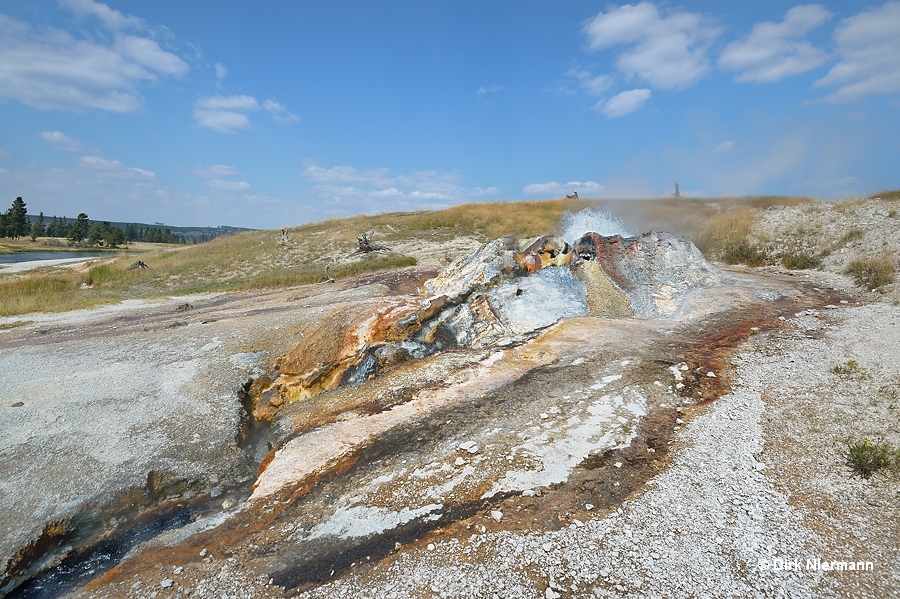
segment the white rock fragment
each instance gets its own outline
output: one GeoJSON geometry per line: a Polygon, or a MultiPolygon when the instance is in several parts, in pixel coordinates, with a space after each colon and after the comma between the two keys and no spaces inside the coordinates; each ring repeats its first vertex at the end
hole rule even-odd
{"type": "Polygon", "coordinates": [[[455,465],[458,466],[462,466],[466,464],[467,463],[465,459],[461,457],[457,457],[455,461],[455,465]]]}
{"type": "Polygon", "coordinates": [[[161,588],[168,588],[172,586],[174,582],[172,579],[166,578],[167,579],[163,579],[160,583],[161,588]]]}
{"type": "Polygon", "coordinates": [[[619,468],[621,468],[623,464],[621,463],[623,462],[616,462],[614,465],[614,467],[619,468]]]}
{"type": "Polygon", "coordinates": [[[503,514],[501,511],[497,510],[492,510],[491,512],[491,516],[497,523],[501,522],[503,518],[503,514]]]}
{"type": "Polygon", "coordinates": [[[553,547],[551,543],[547,542],[542,545],[542,548],[544,551],[549,553],[552,549],[553,547]]]}
{"type": "Polygon", "coordinates": [[[200,552],[199,555],[200,557],[204,557],[206,556],[208,552],[207,548],[203,548],[200,552]]]}
{"type": "Polygon", "coordinates": [[[684,384],[679,382],[679,383],[676,384],[676,389],[681,389],[685,387],[685,385],[684,384]]]}
{"type": "Polygon", "coordinates": [[[683,363],[681,363],[678,368],[682,371],[687,371],[689,368],[687,364],[683,363]]]}
{"type": "Polygon", "coordinates": [[[535,496],[535,491],[532,489],[527,489],[522,491],[521,495],[524,497],[531,497],[535,496]]]}
{"type": "Polygon", "coordinates": [[[176,566],[173,571],[175,575],[180,574],[183,572],[183,568],[182,566],[176,566]]]}
{"type": "Polygon", "coordinates": [[[716,378],[716,374],[714,372],[710,371],[708,372],[707,372],[706,376],[712,378],[716,378]]]}
{"type": "Polygon", "coordinates": [[[548,586],[545,591],[545,595],[546,599],[558,599],[562,596],[560,594],[554,591],[548,586]]]}
{"type": "Polygon", "coordinates": [[[541,413],[540,416],[541,419],[546,419],[548,418],[548,414],[546,413],[541,413]]]}
{"type": "Polygon", "coordinates": [[[435,546],[433,543],[429,543],[427,546],[427,550],[430,551],[431,551],[435,550],[435,546]]]}
{"type": "Polygon", "coordinates": [[[594,505],[590,503],[586,503],[584,507],[585,507],[585,510],[589,511],[593,509],[595,507],[594,505]]]}
{"type": "Polygon", "coordinates": [[[479,450],[477,443],[473,441],[467,441],[462,443],[457,447],[461,450],[466,451],[471,454],[476,454],[479,450]]]}

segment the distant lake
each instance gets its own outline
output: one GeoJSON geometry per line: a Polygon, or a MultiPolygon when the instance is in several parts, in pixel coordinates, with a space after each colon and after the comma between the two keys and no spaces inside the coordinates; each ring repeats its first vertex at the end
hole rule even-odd
{"type": "Polygon", "coordinates": [[[37,251],[33,252],[21,252],[17,253],[0,255],[0,264],[12,264],[24,262],[52,260],[75,258],[86,258],[104,256],[115,256],[110,252],[84,251],[37,251]]]}

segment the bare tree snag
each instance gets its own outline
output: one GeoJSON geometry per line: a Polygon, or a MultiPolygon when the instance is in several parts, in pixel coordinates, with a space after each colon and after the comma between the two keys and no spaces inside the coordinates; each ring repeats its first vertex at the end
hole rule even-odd
{"type": "Polygon", "coordinates": [[[281,236],[279,244],[285,249],[291,249],[296,246],[296,242],[293,238],[288,235],[288,231],[286,228],[282,228],[281,232],[281,236]]]}
{"type": "Polygon", "coordinates": [[[374,229],[368,233],[363,233],[356,236],[359,248],[352,253],[351,256],[362,253],[381,252],[391,251],[390,247],[384,244],[373,241],[374,233],[374,229]]]}

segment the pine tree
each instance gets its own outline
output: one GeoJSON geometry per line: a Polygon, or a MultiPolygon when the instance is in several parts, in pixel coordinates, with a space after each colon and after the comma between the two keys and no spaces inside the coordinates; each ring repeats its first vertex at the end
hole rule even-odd
{"type": "Polygon", "coordinates": [[[17,197],[10,208],[7,213],[7,236],[17,238],[30,233],[30,228],[27,221],[27,211],[25,203],[21,197],[17,197]]]}

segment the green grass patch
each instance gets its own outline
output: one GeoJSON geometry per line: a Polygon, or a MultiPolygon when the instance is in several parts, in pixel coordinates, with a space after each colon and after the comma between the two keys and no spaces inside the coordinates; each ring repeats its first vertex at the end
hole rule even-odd
{"type": "Polygon", "coordinates": [[[792,270],[821,269],[824,262],[820,256],[812,255],[802,252],[786,254],[781,258],[782,265],[786,268],[792,270]]]}
{"type": "Polygon", "coordinates": [[[865,369],[860,366],[856,360],[850,360],[845,363],[837,365],[832,369],[832,373],[842,376],[855,378],[859,380],[869,380],[873,377],[865,369]]]}
{"type": "Polygon", "coordinates": [[[843,441],[845,447],[844,454],[848,466],[858,475],[867,479],[876,473],[886,471],[897,472],[900,468],[900,449],[893,447],[887,443],[872,443],[868,439],[856,440],[849,436],[843,441]]]}
{"type": "Polygon", "coordinates": [[[753,267],[759,267],[769,264],[769,259],[766,253],[760,250],[746,241],[726,248],[722,259],[727,264],[743,264],[753,267]]]}
{"type": "Polygon", "coordinates": [[[27,325],[32,323],[34,321],[26,320],[21,320],[12,322],[0,324],[0,330],[8,330],[16,328],[22,326],[27,325]]]}
{"type": "Polygon", "coordinates": [[[853,277],[856,284],[871,291],[877,289],[894,282],[896,277],[896,266],[894,258],[887,254],[874,257],[857,257],[850,262],[844,272],[853,277]]]}

